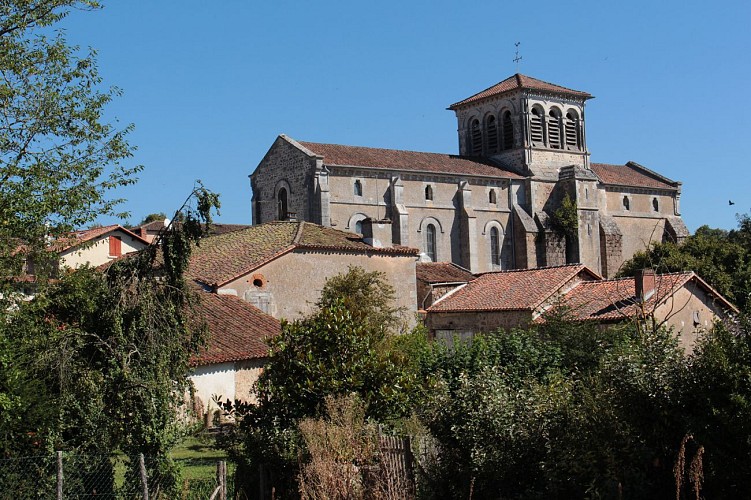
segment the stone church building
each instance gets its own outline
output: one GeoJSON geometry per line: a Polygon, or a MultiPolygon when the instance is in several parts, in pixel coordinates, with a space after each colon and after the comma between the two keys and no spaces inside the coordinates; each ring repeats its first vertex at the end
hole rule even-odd
{"type": "Polygon", "coordinates": [[[681,184],[633,162],[620,165],[591,163],[586,140],[585,103],[592,95],[517,74],[448,107],[457,116],[459,155],[453,155],[304,142],[280,134],[251,176],[253,225],[276,220],[298,219],[362,234],[376,245],[418,247],[423,261],[452,262],[474,273],[506,269],[542,267],[581,262],[606,277],[613,276],[623,262],[653,241],[679,240],[689,234],[680,216],[681,184]]]}

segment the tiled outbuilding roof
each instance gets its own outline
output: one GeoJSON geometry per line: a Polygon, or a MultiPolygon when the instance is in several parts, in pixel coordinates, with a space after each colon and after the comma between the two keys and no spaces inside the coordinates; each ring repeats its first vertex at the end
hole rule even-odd
{"type": "Polygon", "coordinates": [[[451,105],[449,109],[455,109],[463,105],[475,102],[490,97],[502,94],[513,90],[522,89],[527,89],[558,94],[570,95],[586,99],[593,98],[591,94],[584,92],[571,89],[540,80],[517,73],[510,77],[476,94],[456,103],[451,105]]]}
{"type": "Polygon", "coordinates": [[[416,265],[416,279],[425,283],[452,283],[469,282],[475,278],[471,272],[451,262],[418,262],[416,265]]]}
{"type": "Polygon", "coordinates": [[[235,296],[202,292],[197,292],[198,303],[195,307],[196,321],[205,322],[208,329],[208,344],[190,361],[193,366],[244,360],[264,358],[268,356],[269,348],[265,340],[281,333],[280,321],[235,296]]]}
{"type": "Polygon", "coordinates": [[[638,187],[662,189],[676,190],[679,184],[637,164],[629,161],[626,165],[617,165],[596,163],[592,163],[591,168],[603,184],[622,186],[638,187]]]}
{"type": "Polygon", "coordinates": [[[250,272],[265,263],[294,249],[315,249],[354,252],[370,254],[417,255],[420,250],[404,247],[377,248],[365,243],[360,235],[306,222],[283,222],[278,221],[252,226],[246,229],[209,237],[201,240],[200,245],[194,249],[187,274],[190,278],[210,286],[220,286],[250,272]]]}
{"type": "MultiPolygon", "coordinates": [[[[647,294],[647,300],[642,304],[637,300],[635,288],[635,277],[618,279],[586,282],[582,282],[565,295],[563,302],[577,320],[615,321],[642,316],[645,312],[650,313],[661,304],[669,300],[678,289],[686,285],[689,281],[694,280],[698,286],[707,292],[723,305],[727,310],[737,312],[736,308],[705,282],[694,273],[690,272],[684,272],[655,275],[655,286],[653,294],[647,294]]],[[[681,308],[683,304],[676,304],[676,310],[681,308]]]]}
{"type": "Polygon", "coordinates": [[[60,238],[52,244],[52,248],[58,252],[63,252],[71,248],[93,240],[114,231],[120,231],[146,245],[150,244],[138,235],[123,227],[117,224],[77,231],[70,234],[68,237],[60,238]]]}
{"type": "Polygon", "coordinates": [[[600,277],[581,264],[487,273],[480,275],[473,281],[440,299],[429,308],[427,312],[459,312],[521,310],[533,310],[556,293],[565,285],[581,273],[587,279],[599,279],[600,277]]]}
{"type": "Polygon", "coordinates": [[[522,178],[517,174],[502,168],[485,159],[477,157],[464,157],[455,155],[352,146],[297,141],[297,143],[316,155],[323,157],[324,164],[328,166],[355,166],[387,170],[418,171],[436,173],[509,178],[522,178]]]}

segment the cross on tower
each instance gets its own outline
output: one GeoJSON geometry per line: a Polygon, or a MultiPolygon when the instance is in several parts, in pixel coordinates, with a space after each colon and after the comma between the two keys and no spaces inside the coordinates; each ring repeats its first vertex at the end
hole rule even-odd
{"type": "Polygon", "coordinates": [[[519,55],[519,50],[520,42],[516,42],[515,45],[516,48],[515,57],[513,60],[516,64],[517,73],[518,73],[519,63],[520,60],[522,60],[522,56],[519,55]]]}

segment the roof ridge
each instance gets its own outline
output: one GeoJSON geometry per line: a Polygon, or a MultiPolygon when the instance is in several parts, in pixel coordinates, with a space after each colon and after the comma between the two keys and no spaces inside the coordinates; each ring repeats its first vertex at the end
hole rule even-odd
{"type": "Polygon", "coordinates": [[[298,227],[292,241],[292,245],[298,245],[302,239],[303,233],[303,228],[305,224],[304,220],[298,223],[298,227]]]}
{"type": "Polygon", "coordinates": [[[586,268],[586,265],[582,263],[572,263],[570,264],[562,264],[550,266],[546,266],[531,268],[522,268],[501,270],[489,271],[474,274],[479,277],[480,276],[492,274],[501,274],[505,273],[524,272],[554,269],[569,267],[582,267],[586,268]]]}

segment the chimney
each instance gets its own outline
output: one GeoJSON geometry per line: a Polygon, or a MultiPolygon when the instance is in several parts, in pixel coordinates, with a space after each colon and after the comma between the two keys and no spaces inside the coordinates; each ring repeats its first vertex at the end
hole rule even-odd
{"type": "Polygon", "coordinates": [[[370,218],[362,220],[363,240],[364,242],[376,248],[392,247],[392,224],[390,220],[377,220],[370,218]]]}
{"type": "Polygon", "coordinates": [[[656,282],[655,273],[653,269],[642,269],[635,272],[635,294],[638,301],[643,302],[649,299],[654,294],[656,282]]]}

